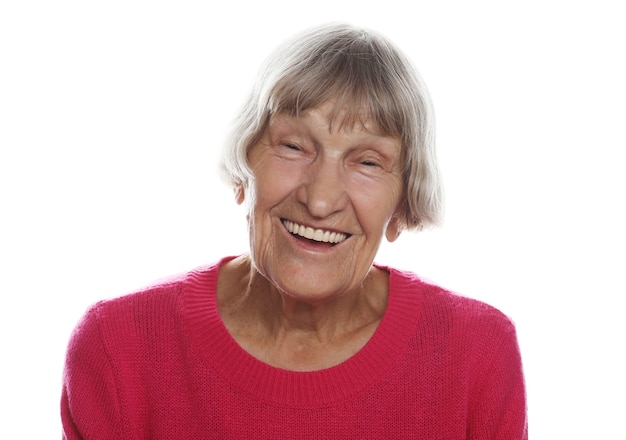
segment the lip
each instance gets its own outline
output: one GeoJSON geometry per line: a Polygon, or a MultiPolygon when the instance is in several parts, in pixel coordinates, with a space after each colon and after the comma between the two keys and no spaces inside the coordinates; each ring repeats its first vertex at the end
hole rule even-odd
{"type": "Polygon", "coordinates": [[[307,248],[314,248],[316,251],[333,249],[345,242],[351,237],[351,234],[331,228],[322,227],[293,221],[285,218],[280,218],[280,222],[283,228],[290,238],[297,242],[299,246],[303,246],[307,248]]]}

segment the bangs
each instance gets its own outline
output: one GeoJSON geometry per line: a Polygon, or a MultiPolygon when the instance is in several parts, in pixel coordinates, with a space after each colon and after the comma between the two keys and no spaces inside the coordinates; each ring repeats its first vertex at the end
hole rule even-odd
{"type": "Polygon", "coordinates": [[[334,107],[331,113],[331,129],[351,129],[358,125],[371,126],[382,134],[397,137],[402,137],[406,122],[406,115],[414,113],[408,109],[401,108],[401,103],[406,102],[406,98],[394,93],[388,67],[381,59],[380,54],[373,50],[370,42],[355,41],[350,47],[338,49],[326,48],[320,51],[319,55],[308,58],[306,62],[294,66],[275,83],[268,100],[268,111],[270,115],[282,113],[297,116],[326,102],[334,102],[334,107]]]}

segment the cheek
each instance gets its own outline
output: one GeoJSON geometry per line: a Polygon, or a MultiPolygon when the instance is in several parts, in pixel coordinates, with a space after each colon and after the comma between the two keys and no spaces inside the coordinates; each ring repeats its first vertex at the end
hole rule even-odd
{"type": "Polygon", "coordinates": [[[289,196],[295,186],[292,172],[273,172],[277,169],[272,168],[273,173],[261,168],[255,174],[254,182],[249,188],[248,206],[247,207],[249,223],[250,244],[257,258],[262,260],[264,255],[272,249],[276,247],[275,236],[276,219],[274,213],[276,208],[280,206],[289,196]]]}
{"type": "Polygon", "coordinates": [[[351,199],[355,210],[363,222],[377,229],[384,229],[387,223],[395,212],[401,198],[401,184],[394,180],[390,182],[365,182],[361,181],[352,183],[351,199]]]}
{"type": "Polygon", "coordinates": [[[285,166],[267,164],[254,171],[255,177],[255,198],[258,204],[265,206],[271,205],[279,202],[285,198],[292,192],[296,190],[300,181],[300,173],[298,168],[293,166],[285,166]]]}

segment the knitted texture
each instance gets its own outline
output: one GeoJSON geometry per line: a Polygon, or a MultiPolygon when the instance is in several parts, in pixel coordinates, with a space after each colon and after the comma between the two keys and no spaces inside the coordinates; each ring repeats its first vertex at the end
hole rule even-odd
{"type": "Polygon", "coordinates": [[[527,439],[525,391],[519,351],[513,323],[499,311],[483,303],[451,293],[423,281],[413,274],[379,266],[390,272],[388,307],[378,328],[366,346],[344,363],[321,371],[295,372],[271,367],[248,354],[233,340],[220,318],[215,299],[219,262],[124,297],[101,302],[91,307],[75,329],[68,347],[61,403],[61,412],[65,439],[357,439],[527,439]]]}

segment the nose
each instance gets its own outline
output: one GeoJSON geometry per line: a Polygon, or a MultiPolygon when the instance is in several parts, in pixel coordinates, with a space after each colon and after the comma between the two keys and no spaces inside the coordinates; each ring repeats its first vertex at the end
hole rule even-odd
{"type": "Polygon", "coordinates": [[[324,218],[334,213],[345,209],[348,203],[348,196],[344,180],[345,176],[340,162],[328,159],[318,158],[309,168],[307,173],[305,182],[298,188],[297,195],[299,201],[305,205],[312,216],[318,218],[324,218]]]}

